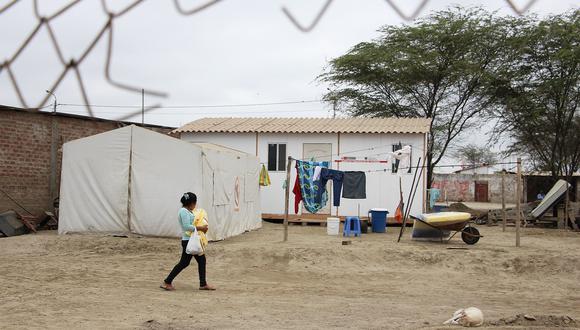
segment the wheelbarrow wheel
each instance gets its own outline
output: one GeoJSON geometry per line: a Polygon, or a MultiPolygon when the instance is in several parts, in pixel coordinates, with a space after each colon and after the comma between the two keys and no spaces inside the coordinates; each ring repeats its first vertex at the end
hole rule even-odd
{"type": "Polygon", "coordinates": [[[462,232],[461,237],[464,242],[469,245],[471,245],[475,244],[479,241],[480,237],[479,238],[480,233],[479,232],[476,228],[472,227],[467,227],[462,230],[462,232]]]}

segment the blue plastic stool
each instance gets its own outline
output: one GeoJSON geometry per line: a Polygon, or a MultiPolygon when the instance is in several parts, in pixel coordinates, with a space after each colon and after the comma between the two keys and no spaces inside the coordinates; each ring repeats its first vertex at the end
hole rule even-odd
{"type": "Polygon", "coordinates": [[[357,217],[346,217],[343,229],[343,236],[349,237],[351,233],[355,236],[361,236],[361,230],[360,219],[357,217]],[[351,224],[354,223],[354,229],[351,230],[351,224]]]}

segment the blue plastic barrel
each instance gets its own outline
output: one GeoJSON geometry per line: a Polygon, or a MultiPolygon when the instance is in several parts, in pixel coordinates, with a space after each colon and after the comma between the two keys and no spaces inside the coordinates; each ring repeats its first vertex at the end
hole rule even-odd
{"type": "Polygon", "coordinates": [[[385,233],[386,231],[387,216],[389,212],[385,209],[374,208],[369,211],[369,215],[371,219],[372,231],[372,232],[381,233],[385,233]]]}

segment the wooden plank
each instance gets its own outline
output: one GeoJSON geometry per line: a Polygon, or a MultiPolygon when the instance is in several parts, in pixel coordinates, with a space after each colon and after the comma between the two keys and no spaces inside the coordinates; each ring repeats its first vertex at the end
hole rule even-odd
{"type": "Polygon", "coordinates": [[[291,182],[290,183],[291,174],[290,176],[292,162],[293,160],[291,156],[288,156],[287,162],[286,177],[285,199],[285,206],[284,227],[284,231],[283,240],[285,243],[288,239],[288,230],[289,210],[289,194],[291,182]]]}
{"type": "Polygon", "coordinates": [[[521,192],[522,194],[521,187],[521,162],[522,164],[521,158],[517,157],[517,178],[516,201],[517,210],[516,225],[516,247],[520,247],[520,232],[521,212],[521,192]]]}
{"type": "Polygon", "coordinates": [[[506,214],[505,195],[505,175],[506,171],[504,170],[502,171],[501,180],[501,194],[502,214],[502,231],[504,232],[506,231],[506,227],[507,219],[506,214]]]}
{"type": "Polygon", "coordinates": [[[573,230],[578,231],[580,230],[576,222],[576,218],[572,212],[569,212],[568,214],[570,223],[573,229],[573,230]]]}

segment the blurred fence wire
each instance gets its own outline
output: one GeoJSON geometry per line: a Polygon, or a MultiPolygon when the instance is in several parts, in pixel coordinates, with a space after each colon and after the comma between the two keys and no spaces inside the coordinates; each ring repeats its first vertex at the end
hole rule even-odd
{"type": "MultiPolygon", "coordinates": [[[[106,53],[104,69],[104,75],[108,83],[118,88],[132,92],[146,94],[159,97],[168,97],[165,92],[130,85],[113,79],[111,71],[111,62],[113,55],[115,20],[127,14],[146,1],[144,0],[136,0],[116,13],[108,8],[106,0],[101,0],[101,9],[108,18],[79,57],[66,59],[51,24],[56,19],[84,0],[74,0],[49,15],[40,14],[38,0],[33,0],[33,9],[36,20],[35,26],[13,54],[0,63],[0,75],[7,74],[10,82],[22,106],[28,109],[39,109],[46,105],[50,97],[50,92],[45,96],[38,105],[31,107],[25,97],[12,68],[14,63],[42,30],[46,31],[55,50],[62,69],[48,90],[53,92],[68,75],[73,74],[79,86],[81,95],[89,115],[94,116],[88,94],[79,67],[101,40],[106,40],[106,53]]],[[[327,0],[318,12],[313,21],[306,25],[302,25],[287,7],[283,7],[282,11],[288,18],[300,31],[307,32],[313,30],[328,10],[334,0],[327,0]]],[[[417,17],[431,0],[421,0],[411,13],[407,14],[396,4],[395,0],[384,0],[391,6],[400,17],[406,20],[412,20],[417,17]]],[[[211,0],[190,9],[186,9],[179,0],[174,0],[173,3],[178,13],[185,16],[193,15],[208,9],[222,0],[211,0]]],[[[529,0],[523,7],[519,7],[511,0],[505,0],[517,14],[523,14],[538,0],[529,0]]],[[[22,0],[12,0],[0,8],[0,15],[6,12],[22,0]]],[[[133,113],[124,116],[118,120],[126,119],[142,112],[140,108],[133,113]]],[[[145,112],[157,108],[159,105],[146,107],[145,112]]]]}
{"type": "MultiPolygon", "coordinates": [[[[281,9],[287,17],[297,28],[303,32],[309,32],[313,30],[327,11],[334,0],[326,0],[326,1],[313,20],[307,25],[301,24],[288,8],[284,7],[281,9]]],[[[409,21],[418,17],[431,0],[422,0],[418,3],[416,8],[408,14],[398,5],[397,5],[395,0],[383,0],[403,19],[409,21]]],[[[519,7],[513,0],[504,0],[517,14],[522,15],[538,0],[529,0],[523,7],[519,7]]]]}

